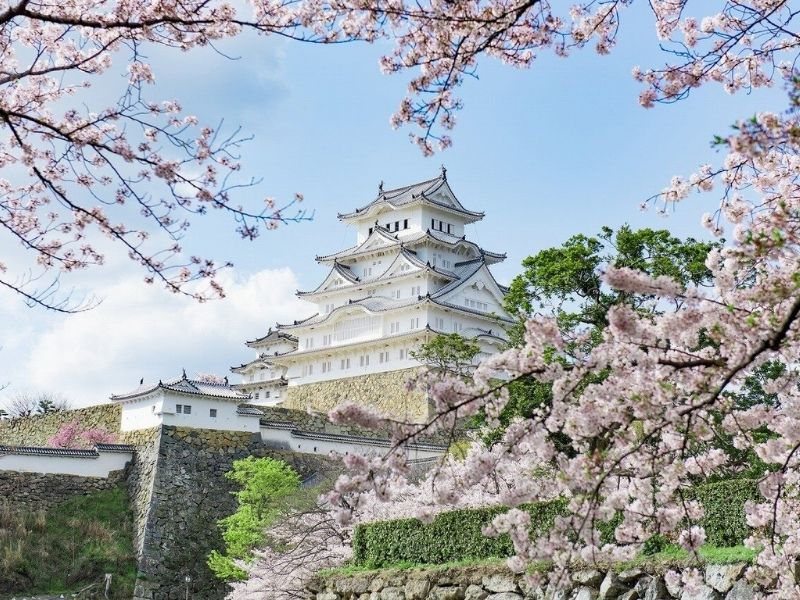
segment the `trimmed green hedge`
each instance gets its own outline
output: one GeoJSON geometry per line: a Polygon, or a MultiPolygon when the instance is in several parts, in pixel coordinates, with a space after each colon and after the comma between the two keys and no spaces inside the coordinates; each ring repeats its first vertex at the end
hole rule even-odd
{"type": "MultiPolygon", "coordinates": [[[[464,560],[513,556],[513,547],[508,534],[490,538],[483,536],[482,529],[497,515],[505,511],[506,507],[491,507],[482,509],[462,509],[439,514],[427,525],[416,519],[404,519],[363,524],[356,527],[353,539],[353,561],[355,565],[377,568],[405,562],[419,564],[439,564],[464,560]]],[[[744,515],[744,502],[758,498],[756,481],[741,479],[696,486],[692,493],[704,506],[706,516],[701,523],[706,529],[708,543],[721,548],[740,544],[749,534],[744,515]]],[[[531,514],[532,532],[540,532],[550,528],[558,514],[565,514],[566,500],[558,500],[520,506],[531,514]]],[[[621,519],[617,518],[599,527],[603,541],[613,540],[613,531],[621,519]]]]}
{"type": "MultiPolygon", "coordinates": [[[[507,507],[489,507],[491,508],[457,510],[439,514],[427,525],[416,519],[405,519],[377,522],[356,526],[353,541],[354,564],[375,568],[403,562],[439,564],[467,559],[480,559],[513,555],[513,545],[507,533],[492,539],[482,535],[482,529],[497,515],[506,511],[507,507]]],[[[556,516],[565,512],[566,500],[553,501],[520,506],[531,514],[532,531],[543,531],[551,527],[556,516]]]]}
{"type": "Polygon", "coordinates": [[[698,486],[693,490],[693,496],[703,505],[705,514],[700,524],[706,529],[707,543],[719,547],[729,547],[740,545],[750,533],[745,519],[744,508],[745,503],[750,500],[756,501],[763,498],[759,495],[757,481],[748,479],[739,479],[722,481],[698,486]]]}

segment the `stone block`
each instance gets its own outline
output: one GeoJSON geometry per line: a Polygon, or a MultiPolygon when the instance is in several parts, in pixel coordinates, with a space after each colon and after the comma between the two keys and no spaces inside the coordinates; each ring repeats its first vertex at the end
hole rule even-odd
{"type": "Polygon", "coordinates": [[[493,594],[487,596],[485,600],[523,600],[522,595],[516,593],[510,592],[503,592],[499,593],[493,594]]]}
{"type": "Polygon", "coordinates": [[[615,600],[623,593],[629,590],[630,586],[623,583],[614,571],[608,571],[599,588],[598,600],[615,600]]]}
{"type": "Polygon", "coordinates": [[[489,592],[495,593],[508,592],[518,592],[518,586],[514,576],[510,574],[496,573],[483,577],[482,582],[483,587],[489,592]]]}
{"type": "Polygon", "coordinates": [[[669,596],[666,587],[662,578],[658,576],[652,576],[648,580],[642,579],[640,581],[646,581],[646,587],[644,587],[643,594],[638,585],[635,587],[643,600],[668,600],[669,596]]]}
{"type": "Polygon", "coordinates": [[[723,593],[728,592],[733,586],[744,570],[746,564],[738,563],[739,564],[719,565],[707,565],[705,571],[705,583],[717,591],[723,593]]]}
{"type": "Polygon", "coordinates": [[[598,570],[594,569],[589,570],[584,570],[576,571],[572,576],[572,581],[578,584],[591,587],[598,587],[602,580],[603,580],[604,574],[598,570]]]}
{"type": "Polygon", "coordinates": [[[406,597],[403,588],[397,587],[385,587],[380,593],[380,600],[405,600],[406,597]]]}
{"type": "Polygon", "coordinates": [[[703,584],[696,590],[692,591],[684,588],[680,596],[680,600],[721,600],[722,596],[715,590],[707,585],[703,584]]]}
{"type": "Polygon", "coordinates": [[[465,593],[464,600],[485,600],[489,594],[488,592],[483,589],[480,585],[472,584],[466,588],[465,593]]]}
{"type": "Polygon", "coordinates": [[[426,579],[411,579],[404,586],[405,595],[407,600],[424,600],[427,596],[430,589],[430,582],[426,579]]]}
{"type": "Polygon", "coordinates": [[[738,580],[732,587],[725,597],[725,600],[755,600],[756,596],[755,591],[752,586],[743,580],[738,580]]]}
{"type": "Polygon", "coordinates": [[[617,574],[619,581],[626,583],[633,583],[645,574],[641,569],[634,568],[621,571],[617,574]]]}
{"type": "Polygon", "coordinates": [[[435,586],[430,590],[428,598],[431,600],[464,600],[465,594],[465,589],[460,586],[435,586]]]}
{"type": "Polygon", "coordinates": [[[596,600],[598,596],[598,592],[593,588],[586,586],[582,586],[574,590],[570,598],[572,600],[596,600]]]}

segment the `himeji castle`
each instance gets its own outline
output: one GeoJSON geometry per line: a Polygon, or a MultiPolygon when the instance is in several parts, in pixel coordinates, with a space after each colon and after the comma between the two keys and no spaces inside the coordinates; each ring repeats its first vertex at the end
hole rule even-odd
{"type": "Polygon", "coordinates": [[[316,289],[298,292],[299,297],[317,305],[317,313],[306,319],[276,326],[261,337],[246,343],[258,353],[254,360],[231,369],[243,378],[234,388],[251,395],[251,402],[326,412],[344,401],[366,403],[394,416],[414,420],[425,419],[429,405],[422,391],[409,394],[403,384],[423,366],[412,355],[412,351],[438,334],[455,332],[477,340],[484,356],[497,351],[505,341],[505,325],[510,321],[501,304],[507,289],[496,282],[489,267],[505,259],[505,254],[485,250],[465,236],[465,226],[483,219],[484,213],[466,209],[455,196],[443,167],[439,177],[396,189],[384,189],[381,183],[376,198],[362,207],[338,217],[356,230],[356,243],[351,247],[315,259],[330,270],[316,289]]]}

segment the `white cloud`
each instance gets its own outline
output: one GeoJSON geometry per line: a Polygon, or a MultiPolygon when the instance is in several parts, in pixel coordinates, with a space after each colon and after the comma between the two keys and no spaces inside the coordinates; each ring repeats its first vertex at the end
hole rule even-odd
{"type": "Polygon", "coordinates": [[[128,275],[95,291],[106,300],[98,307],[85,313],[50,319],[50,328],[43,328],[40,320],[35,318],[36,327],[26,327],[24,323],[0,323],[0,335],[7,346],[0,353],[5,377],[11,381],[8,393],[23,389],[40,389],[62,393],[78,406],[105,402],[111,393],[122,393],[137,386],[141,376],[147,381],[176,377],[184,367],[189,375],[202,371],[226,375],[231,365],[251,360],[254,351],[242,345],[244,341],[261,335],[277,321],[284,322],[304,317],[313,312],[313,307],[295,298],[297,279],[289,268],[262,271],[243,277],[231,272],[220,279],[228,295],[225,299],[201,304],[142,283],[140,274],[128,275]]]}

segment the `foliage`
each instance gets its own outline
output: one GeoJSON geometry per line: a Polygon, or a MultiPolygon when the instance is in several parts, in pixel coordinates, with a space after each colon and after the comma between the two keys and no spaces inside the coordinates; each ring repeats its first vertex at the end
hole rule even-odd
{"type": "MultiPolygon", "coordinates": [[[[353,539],[353,564],[376,568],[404,562],[436,564],[471,559],[480,559],[513,555],[513,545],[508,535],[501,535],[495,538],[486,537],[482,532],[496,516],[507,511],[507,507],[498,506],[480,509],[468,509],[451,511],[439,514],[427,525],[417,519],[404,519],[363,524],[356,527],[353,539]]],[[[563,513],[566,504],[562,499],[522,506],[531,519],[531,530],[537,532],[547,531],[557,516],[563,513]]]]}
{"type": "Polygon", "coordinates": [[[62,424],[56,434],[47,439],[47,446],[58,448],[90,448],[99,443],[114,443],[117,437],[101,427],[86,429],[77,418],[62,424]]]}
{"type": "Polygon", "coordinates": [[[136,570],[135,556],[133,548],[133,525],[125,485],[115,488],[73,498],[46,511],[16,511],[8,503],[0,503],[0,531],[5,532],[0,538],[0,594],[64,594],[81,589],[91,584],[102,583],[105,573],[112,573],[111,597],[123,600],[132,596],[136,570]]]}
{"type": "MultiPolygon", "coordinates": [[[[513,556],[514,548],[508,533],[491,538],[484,535],[484,531],[497,516],[507,512],[508,507],[496,506],[479,509],[463,509],[440,513],[428,525],[417,519],[401,519],[368,523],[356,526],[353,537],[353,565],[371,568],[379,568],[406,562],[414,564],[437,564],[458,561],[513,556]]],[[[717,549],[741,545],[750,532],[745,520],[745,503],[757,499],[757,484],[751,480],[738,479],[696,486],[690,490],[690,496],[700,501],[705,513],[702,521],[709,544],[717,549]]],[[[566,514],[567,502],[561,499],[519,506],[530,518],[529,530],[533,534],[540,534],[549,530],[557,516],[566,514]]],[[[666,535],[657,534],[652,536],[643,544],[642,555],[653,556],[663,552],[672,545],[666,535]]],[[[599,524],[598,528],[605,543],[612,542],[614,531],[621,521],[621,514],[609,521],[599,524]]]]}
{"type": "Polygon", "coordinates": [[[622,303],[629,305],[636,310],[645,309],[654,298],[653,293],[637,294],[612,288],[603,282],[603,270],[608,267],[631,268],[655,277],[666,276],[683,285],[706,285],[710,283],[711,273],[705,263],[708,252],[719,244],[675,237],[666,230],[641,229],[633,231],[627,224],[615,231],[606,225],[596,236],[575,235],[559,247],[545,249],[522,261],[523,272],[514,278],[503,306],[511,315],[519,315],[520,319],[510,332],[513,345],[521,345],[527,319],[541,311],[553,315],[565,336],[576,335],[578,331],[588,330],[591,343],[599,341],[601,332],[608,324],[607,312],[610,307],[622,303]]]}
{"type": "Polygon", "coordinates": [[[430,341],[424,343],[417,349],[411,351],[412,357],[424,364],[442,371],[454,373],[460,375],[467,375],[474,365],[474,360],[480,351],[480,347],[474,339],[464,337],[456,333],[438,335],[430,341]]]}
{"type": "Polygon", "coordinates": [[[704,515],[700,522],[704,528],[707,542],[715,547],[727,547],[739,545],[750,535],[751,531],[747,524],[743,508],[747,502],[757,502],[760,498],[757,481],[746,479],[736,479],[710,483],[692,488],[690,496],[699,500],[704,509],[704,515]]]}
{"type": "Polygon", "coordinates": [[[238,505],[236,512],[218,522],[221,529],[225,547],[224,554],[214,549],[208,557],[208,566],[217,577],[224,580],[240,580],[246,578],[247,572],[235,561],[251,561],[253,557],[253,550],[265,541],[265,530],[284,507],[282,502],[300,487],[300,479],[296,472],[283,461],[267,457],[261,458],[251,456],[233,462],[231,470],[226,473],[226,477],[239,485],[241,489],[234,492],[238,505]]]}
{"type": "MultiPolygon", "coordinates": [[[[623,303],[638,311],[658,312],[659,307],[652,305],[654,294],[633,294],[612,288],[603,282],[603,270],[609,267],[629,267],[654,276],[667,276],[685,285],[709,285],[710,271],[704,262],[708,252],[719,244],[699,241],[691,237],[681,240],[665,230],[642,229],[634,230],[625,224],[616,231],[606,226],[595,236],[575,235],[558,247],[545,249],[522,260],[523,272],[513,279],[504,301],[504,308],[519,319],[508,330],[512,347],[523,345],[526,321],[536,313],[552,314],[566,340],[568,352],[583,352],[599,343],[608,324],[607,313],[611,306],[623,303]]],[[[516,418],[531,416],[536,409],[549,405],[552,400],[552,384],[530,375],[524,375],[510,382],[507,389],[508,399],[498,418],[500,427],[490,429],[485,438],[489,444],[498,441],[506,427],[516,418]]],[[[551,437],[564,450],[569,449],[569,440],[559,432],[554,432],[551,437]]],[[[581,386],[602,380],[607,373],[590,373],[581,386]]]]}

